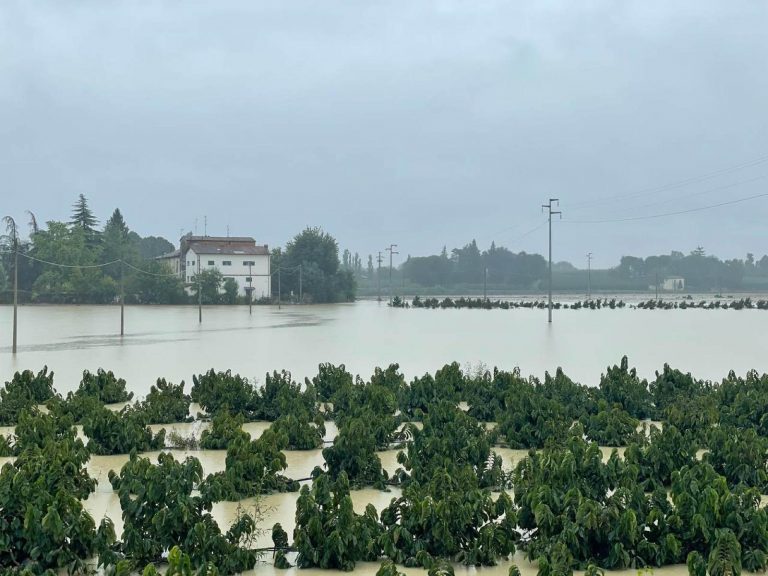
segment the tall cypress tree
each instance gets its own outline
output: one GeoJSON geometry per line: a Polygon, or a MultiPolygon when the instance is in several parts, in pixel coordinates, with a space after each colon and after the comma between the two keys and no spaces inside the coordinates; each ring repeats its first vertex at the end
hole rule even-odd
{"type": "Polygon", "coordinates": [[[111,216],[108,220],[105,226],[105,233],[109,230],[113,230],[120,235],[123,239],[127,239],[129,231],[121,212],[117,207],[111,216]]]}
{"type": "Polygon", "coordinates": [[[80,194],[78,199],[73,206],[72,218],[69,223],[70,225],[80,227],[90,236],[94,235],[96,231],[95,228],[98,222],[93,213],[88,206],[86,197],[82,194],[80,194]]]}

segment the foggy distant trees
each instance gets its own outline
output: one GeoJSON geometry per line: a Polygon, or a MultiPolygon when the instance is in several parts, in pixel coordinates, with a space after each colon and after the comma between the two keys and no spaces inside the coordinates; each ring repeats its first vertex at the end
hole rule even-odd
{"type": "MultiPolygon", "coordinates": [[[[743,259],[721,260],[707,253],[703,247],[699,246],[687,255],[679,251],[673,251],[666,255],[655,255],[646,257],[624,256],[618,265],[610,269],[592,270],[591,283],[594,290],[648,291],[656,283],[672,277],[684,278],[686,291],[751,290],[768,291],[768,254],[758,259],[751,252],[743,259]]],[[[482,289],[486,270],[489,289],[539,290],[546,284],[548,270],[547,261],[542,255],[523,252],[516,253],[493,242],[487,250],[481,250],[473,240],[460,248],[455,248],[449,251],[444,247],[440,254],[407,258],[398,271],[398,279],[405,278],[409,284],[436,289],[482,289]]],[[[586,270],[578,269],[568,262],[553,263],[555,290],[580,291],[586,288],[586,270]]]]}
{"type": "MultiPolygon", "coordinates": [[[[648,285],[655,285],[657,275],[660,281],[668,277],[681,277],[685,279],[687,289],[715,290],[721,288],[734,289],[743,288],[745,276],[768,276],[768,266],[763,267],[755,265],[753,255],[749,254],[747,260],[733,259],[723,261],[711,255],[707,255],[701,246],[687,255],[675,250],[668,255],[650,256],[646,258],[627,256],[623,257],[619,265],[612,271],[619,277],[639,280],[648,285]]],[[[768,264],[768,258],[764,257],[761,261],[768,264]]]]}
{"type": "MultiPolygon", "coordinates": [[[[355,299],[356,285],[353,268],[362,264],[358,254],[353,255],[346,249],[343,254],[344,266],[339,259],[339,249],[336,239],[318,227],[308,227],[288,242],[284,250],[273,251],[272,260],[272,271],[281,270],[281,289],[284,299],[291,293],[298,298],[299,290],[299,266],[301,266],[302,291],[304,300],[311,302],[330,302],[351,301],[355,299]]],[[[273,295],[277,295],[278,285],[277,279],[273,277],[272,286],[273,295]]]]}
{"type": "Polygon", "coordinates": [[[441,254],[422,257],[410,257],[403,265],[403,272],[409,281],[424,286],[452,286],[457,284],[472,285],[482,285],[487,271],[489,284],[532,290],[545,274],[547,267],[546,260],[539,254],[515,253],[504,247],[497,246],[493,242],[488,250],[481,251],[474,239],[469,244],[452,250],[449,257],[446,248],[442,250],[441,254]]]}
{"type": "Polygon", "coordinates": [[[172,252],[176,249],[173,243],[162,237],[154,236],[141,237],[133,231],[128,234],[133,242],[135,242],[140,256],[146,260],[150,260],[158,256],[172,252]]]}

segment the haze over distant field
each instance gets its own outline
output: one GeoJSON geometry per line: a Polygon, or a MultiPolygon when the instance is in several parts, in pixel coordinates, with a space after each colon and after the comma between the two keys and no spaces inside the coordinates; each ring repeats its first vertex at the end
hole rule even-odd
{"type": "MultiPolygon", "coordinates": [[[[493,240],[515,250],[546,251],[546,228],[519,238],[544,220],[539,207],[550,196],[561,198],[566,220],[603,220],[679,211],[768,192],[768,33],[768,4],[760,2],[680,1],[373,2],[228,0],[220,2],[50,1],[4,0],[0,10],[0,212],[22,218],[26,208],[42,219],[66,219],[76,195],[83,192],[102,221],[119,205],[129,225],[142,235],[159,234],[175,240],[207,215],[210,234],[249,234],[277,246],[306,225],[322,225],[345,246],[366,256],[394,241],[403,256],[437,252],[476,239],[483,249],[493,240]],[[709,178],[634,195],[640,191],[733,167],[709,178]],[[590,201],[618,194],[633,197],[597,203],[590,201]]],[[[595,253],[595,266],[614,264],[620,255],[692,250],[697,244],[726,257],[768,253],[768,196],[716,209],[659,219],[601,224],[564,223],[557,228],[555,257],[581,263],[587,250],[595,253]]]]}

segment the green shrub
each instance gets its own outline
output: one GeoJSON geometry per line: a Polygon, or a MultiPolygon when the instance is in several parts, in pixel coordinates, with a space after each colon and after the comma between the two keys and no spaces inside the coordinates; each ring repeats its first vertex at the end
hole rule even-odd
{"type": "Polygon", "coordinates": [[[604,399],[610,404],[618,404],[633,417],[641,420],[651,418],[655,413],[651,394],[646,380],[641,380],[637,375],[636,368],[628,369],[628,359],[625,355],[618,366],[608,367],[605,374],[601,376],[599,388],[604,399]]]}
{"type": "Polygon", "coordinates": [[[234,416],[223,409],[217,412],[212,419],[210,428],[203,430],[201,437],[200,445],[201,449],[214,450],[226,449],[231,442],[236,438],[247,433],[242,430],[242,424],[245,422],[243,416],[238,414],[234,416]]]}
{"type": "Polygon", "coordinates": [[[603,446],[625,446],[636,433],[639,422],[618,406],[609,407],[606,402],[601,401],[597,413],[582,417],[582,421],[586,435],[592,440],[603,446]]]}
{"type": "Polygon", "coordinates": [[[296,505],[296,527],[294,531],[294,545],[298,551],[297,564],[300,568],[316,567],[326,569],[353,570],[357,561],[376,561],[380,556],[380,547],[378,543],[381,532],[381,528],[375,508],[369,503],[363,515],[359,515],[354,512],[346,475],[342,473],[334,482],[327,474],[321,474],[313,480],[312,487],[303,486],[296,505]]]}
{"type": "Polygon", "coordinates": [[[376,440],[370,421],[363,418],[354,418],[345,422],[334,441],[333,445],[323,449],[322,453],[326,463],[328,474],[334,480],[338,479],[343,473],[346,482],[357,488],[367,486],[374,486],[382,489],[388,477],[386,472],[382,468],[381,462],[376,452],[376,440]]]}
{"type": "MultiPolygon", "coordinates": [[[[33,573],[41,573],[47,570],[59,571],[65,569],[75,572],[86,572],[86,560],[93,556],[97,543],[97,530],[93,519],[83,506],[83,502],[95,489],[96,481],[89,476],[85,467],[89,454],[82,442],[76,438],[75,429],[71,427],[42,443],[23,441],[18,447],[19,453],[14,462],[5,464],[0,471],[0,566],[12,569],[26,569],[33,573]]],[[[47,417],[26,415],[21,417],[46,420],[47,417]]]]}
{"type": "Polygon", "coordinates": [[[301,385],[293,381],[290,373],[284,370],[266,375],[264,388],[261,392],[260,397],[258,418],[262,420],[275,421],[281,416],[292,414],[297,415],[305,415],[310,418],[316,414],[317,410],[316,406],[317,398],[314,387],[308,383],[305,390],[301,390],[301,385]]]}
{"type": "Polygon", "coordinates": [[[193,420],[189,413],[191,398],[184,394],[184,382],[178,385],[171,384],[162,378],[158,378],[156,386],[152,386],[145,400],[137,407],[143,414],[147,422],[151,424],[167,424],[181,422],[189,422],[193,420]]]}
{"type": "Polygon", "coordinates": [[[189,457],[182,462],[176,461],[170,453],[160,453],[156,464],[133,454],[118,474],[110,471],[109,480],[118,493],[124,521],[123,539],[116,551],[136,564],[161,561],[162,553],[177,546],[188,551],[190,567],[215,566],[221,574],[232,574],[252,569],[260,554],[250,549],[253,536],[257,534],[256,520],[252,515],[241,514],[226,533],[222,532],[210,513],[213,501],[204,492],[194,493],[203,480],[203,469],[198,459],[189,457]]]}
{"type": "Polygon", "coordinates": [[[22,410],[29,409],[36,405],[44,403],[54,397],[55,393],[53,386],[53,372],[48,373],[47,366],[36,374],[29,369],[22,372],[16,372],[10,382],[6,382],[4,387],[0,391],[0,425],[5,426],[11,425],[16,423],[22,410]]]}
{"type": "Polygon", "coordinates": [[[292,414],[288,414],[279,417],[272,425],[271,427],[276,433],[285,435],[288,440],[287,445],[287,449],[294,450],[311,450],[322,446],[325,432],[325,427],[321,417],[317,415],[314,422],[310,421],[306,414],[296,416],[292,414]]]}
{"type": "Polygon", "coordinates": [[[338,366],[328,363],[319,364],[318,375],[312,378],[312,384],[316,390],[319,399],[323,401],[330,401],[339,389],[353,385],[353,376],[348,372],[343,364],[338,366]]]}
{"type": "Polygon", "coordinates": [[[83,421],[83,432],[89,439],[87,446],[91,453],[100,455],[127,454],[133,452],[143,452],[161,449],[164,445],[165,435],[164,428],[154,435],[147,425],[144,416],[133,408],[127,406],[118,412],[102,407],[86,415],[83,421]]]}
{"type": "Polygon", "coordinates": [[[253,420],[258,418],[259,402],[258,393],[246,379],[238,375],[232,375],[231,371],[217,373],[212,369],[206,373],[198,376],[193,376],[193,385],[191,391],[191,399],[202,407],[208,414],[213,415],[224,409],[236,415],[241,415],[247,420],[253,420]]]}
{"type": "Polygon", "coordinates": [[[99,367],[95,375],[87,370],[83,371],[83,377],[75,394],[81,396],[88,396],[93,397],[105,404],[109,404],[127,402],[133,398],[133,393],[126,392],[126,383],[124,379],[117,378],[112,371],[105,371],[99,367]]]}
{"type": "Polygon", "coordinates": [[[297,491],[300,487],[297,482],[279,474],[287,466],[285,456],[281,451],[287,446],[287,437],[268,428],[257,440],[251,440],[250,434],[244,433],[238,435],[228,444],[224,471],[209,476],[200,491],[209,495],[212,500],[224,500],[235,501],[260,494],[275,492],[297,491]]]}

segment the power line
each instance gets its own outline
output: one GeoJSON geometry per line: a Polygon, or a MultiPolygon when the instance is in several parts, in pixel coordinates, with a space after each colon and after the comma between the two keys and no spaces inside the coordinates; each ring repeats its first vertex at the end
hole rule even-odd
{"type": "Polygon", "coordinates": [[[730,189],[746,184],[748,184],[768,178],[768,174],[764,174],[757,177],[741,180],[695,192],[683,195],[656,201],[631,207],[631,211],[636,212],[646,208],[650,208],[684,200],[730,189]]]}
{"type": "MultiPolygon", "coordinates": [[[[669,183],[642,189],[632,193],[609,195],[604,197],[566,205],[570,211],[582,211],[588,207],[608,202],[635,198],[647,195],[652,195],[706,181],[719,176],[764,164],[768,161],[768,153],[749,161],[723,168],[704,174],[669,183]]],[[[679,200],[682,200],[732,188],[768,178],[767,174],[692,193],[642,205],[634,208],[634,210],[656,206],[679,200]]],[[[546,221],[519,236],[507,241],[513,243],[521,240],[545,225],[546,221]]],[[[509,231],[519,229],[521,225],[517,224],[495,232],[492,239],[509,231]]],[[[605,218],[606,222],[611,220],[605,218]]]]}
{"type": "Polygon", "coordinates": [[[179,275],[175,273],[165,274],[157,273],[144,270],[133,265],[128,262],[122,261],[124,265],[136,271],[147,275],[159,277],[178,277],[179,275]]]}
{"type": "Polygon", "coordinates": [[[768,196],[768,192],[709,205],[687,209],[669,212],[650,215],[629,217],[613,219],[591,220],[563,220],[564,223],[593,224],[610,223],[634,221],[654,219],[690,213],[698,212],[725,206],[737,204],[768,196]]]}
{"type": "Polygon", "coordinates": [[[73,265],[57,263],[48,261],[17,251],[19,255],[30,260],[31,260],[45,264],[65,268],[83,268],[88,269],[101,268],[115,264],[120,263],[121,259],[114,260],[106,263],[89,265],[79,264],[73,265]]]}
{"type": "Polygon", "coordinates": [[[768,162],[768,153],[749,161],[710,172],[703,175],[695,176],[674,182],[642,189],[635,192],[623,194],[610,195],[599,198],[567,205],[570,211],[579,211],[587,207],[608,202],[623,200],[649,195],[656,194],[684,187],[693,184],[703,182],[710,179],[740,170],[757,166],[768,162]]]}
{"type": "Polygon", "coordinates": [[[542,228],[547,225],[548,221],[549,220],[545,220],[533,228],[509,241],[513,243],[519,241],[523,239],[542,228]]]}

